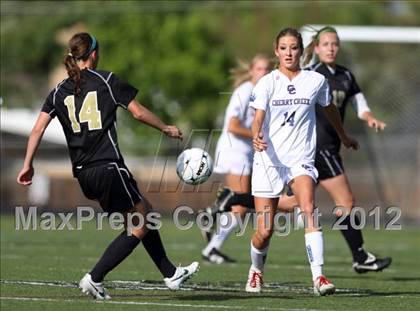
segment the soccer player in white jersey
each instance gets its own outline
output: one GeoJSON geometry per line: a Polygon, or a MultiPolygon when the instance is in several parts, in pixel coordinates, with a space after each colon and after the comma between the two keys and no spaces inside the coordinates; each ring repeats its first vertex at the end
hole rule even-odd
{"type": "Polygon", "coordinates": [[[339,113],[334,105],[330,105],[330,100],[328,84],[324,76],[313,71],[300,70],[299,61],[303,51],[303,45],[300,33],[293,28],[286,28],[279,32],[275,41],[275,53],[279,61],[279,68],[260,79],[253,91],[250,106],[256,110],[252,125],[253,145],[255,151],[253,166],[252,187],[257,215],[257,228],[251,240],[251,265],[246,286],[246,292],[260,292],[263,281],[262,276],[270,239],[273,232],[273,222],[279,199],[285,185],[289,185],[295,194],[300,208],[307,218],[307,226],[305,230],[305,242],[314,284],[314,293],[318,295],[326,295],[334,293],[335,287],[323,274],[323,237],[314,215],[314,187],[318,174],[314,166],[316,143],[316,126],[315,105],[318,104],[324,108],[325,115],[334,127],[345,147],[358,148],[358,142],[347,136],[342,126],[339,113]]]}
{"type": "MultiPolygon", "coordinates": [[[[218,200],[226,200],[233,195],[233,190],[239,197],[243,193],[245,198],[250,198],[250,183],[253,151],[252,144],[251,124],[253,119],[254,110],[249,108],[249,102],[253,88],[260,78],[269,72],[270,61],[266,55],[257,54],[249,64],[239,62],[239,66],[232,71],[235,89],[231,97],[225,114],[223,130],[216,147],[215,162],[214,172],[225,175],[225,184],[228,188],[221,190],[224,194],[218,196],[218,200]]],[[[203,260],[213,263],[219,264],[223,263],[234,262],[234,260],[223,254],[220,250],[224,242],[237,226],[237,219],[234,215],[238,215],[238,217],[243,217],[248,209],[244,205],[234,205],[231,212],[222,214],[220,218],[220,225],[215,225],[216,229],[208,244],[202,251],[203,260]]]]}

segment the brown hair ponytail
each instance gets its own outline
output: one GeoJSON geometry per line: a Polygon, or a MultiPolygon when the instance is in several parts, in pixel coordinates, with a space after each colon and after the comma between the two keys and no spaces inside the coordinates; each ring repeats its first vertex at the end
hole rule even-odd
{"type": "Polygon", "coordinates": [[[75,82],[75,88],[74,92],[77,97],[81,91],[81,85],[83,81],[80,69],[77,63],[77,61],[81,60],[86,61],[89,57],[91,53],[99,48],[98,41],[97,43],[96,38],[87,33],[84,32],[75,34],[69,41],[69,51],[68,55],[64,58],[63,62],[66,68],[69,78],[75,82]]]}

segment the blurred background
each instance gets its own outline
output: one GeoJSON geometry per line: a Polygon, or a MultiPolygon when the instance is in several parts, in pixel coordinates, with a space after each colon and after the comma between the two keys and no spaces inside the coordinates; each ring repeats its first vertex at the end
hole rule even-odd
{"type": "MultiPolygon", "coordinates": [[[[46,96],[66,75],[62,60],[67,53],[66,45],[73,33],[86,30],[96,36],[100,44],[100,69],[112,71],[139,89],[138,100],[157,114],[166,122],[179,125],[187,138],[181,144],[162,137],[157,131],[135,122],[127,111],[120,111],[118,119],[119,145],[139,183],[140,189],[154,203],[156,210],[168,212],[181,203],[200,210],[212,202],[221,180],[216,176],[198,188],[183,187],[175,174],[175,157],[187,146],[206,147],[212,154],[222,125],[224,112],[233,88],[228,71],[236,65],[238,59],[249,60],[257,53],[263,52],[273,56],[273,40],[280,29],[289,26],[304,30],[305,25],[363,26],[368,30],[371,26],[420,27],[420,3],[413,1],[338,2],[330,1],[74,1],[1,1],[1,212],[13,212],[15,206],[39,206],[45,210],[68,211],[82,205],[98,206],[93,202],[84,199],[76,180],[72,178],[71,167],[60,125],[54,120],[46,134],[35,161],[36,179],[30,188],[17,186],[15,179],[22,163],[29,133],[46,96]]],[[[403,27],[399,33],[381,32],[381,41],[343,40],[338,63],[351,69],[363,91],[374,114],[387,123],[386,131],[380,133],[367,129],[353,111],[347,111],[345,127],[361,142],[360,152],[343,151],[344,162],[358,205],[368,210],[378,205],[382,207],[396,206],[402,209],[402,223],[420,223],[420,35],[418,30],[405,42],[398,42],[404,31],[403,27]]],[[[326,215],[333,207],[331,202],[320,188],[317,192],[317,203],[326,215]]]]}

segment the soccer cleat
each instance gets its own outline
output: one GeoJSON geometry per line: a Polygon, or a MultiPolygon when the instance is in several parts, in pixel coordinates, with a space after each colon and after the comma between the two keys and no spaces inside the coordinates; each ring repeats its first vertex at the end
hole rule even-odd
{"type": "Polygon", "coordinates": [[[328,279],[321,275],[314,281],[314,294],[318,296],[322,296],[331,295],[335,292],[335,287],[328,279]]]}
{"type": "Polygon", "coordinates": [[[202,253],[202,258],[206,261],[212,263],[218,264],[227,263],[234,263],[237,261],[233,259],[222,253],[218,250],[215,248],[213,248],[208,255],[204,255],[206,254],[202,253]]]}
{"type": "Polygon", "coordinates": [[[81,280],[79,283],[79,287],[85,295],[90,295],[99,300],[108,300],[112,298],[107,294],[107,293],[101,282],[97,283],[92,281],[91,275],[88,272],[81,280]]]}
{"type": "Polygon", "coordinates": [[[355,262],[353,265],[354,270],[358,273],[364,273],[372,271],[376,272],[381,271],[386,268],[391,264],[392,260],[390,257],[381,258],[377,258],[372,254],[368,252],[368,258],[362,263],[355,262]]]}
{"type": "Polygon", "coordinates": [[[171,290],[178,290],[182,287],[183,283],[194,275],[199,269],[199,264],[198,262],[194,262],[188,266],[184,267],[180,267],[176,268],[176,270],[174,274],[171,278],[164,278],[164,281],[167,287],[171,290]]]}
{"type": "Polygon", "coordinates": [[[251,265],[249,272],[248,278],[245,290],[247,292],[253,293],[257,293],[261,292],[261,288],[263,284],[262,272],[258,269],[254,267],[251,265]]]}

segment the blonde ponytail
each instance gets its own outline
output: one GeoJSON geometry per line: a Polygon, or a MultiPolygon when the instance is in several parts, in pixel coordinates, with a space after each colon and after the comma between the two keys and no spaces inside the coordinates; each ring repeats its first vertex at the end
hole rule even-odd
{"type": "Polygon", "coordinates": [[[303,66],[305,66],[309,64],[312,59],[315,46],[319,44],[319,40],[321,35],[325,33],[334,33],[338,36],[337,32],[335,28],[330,26],[326,26],[318,30],[314,30],[317,32],[312,36],[312,40],[309,45],[305,48],[303,56],[303,66]]]}
{"type": "Polygon", "coordinates": [[[311,61],[313,57],[314,49],[317,44],[317,43],[315,39],[316,36],[313,36],[313,38],[309,45],[304,49],[303,58],[303,66],[304,66],[308,65],[311,61]]]}
{"type": "Polygon", "coordinates": [[[231,76],[231,80],[233,80],[233,87],[236,88],[243,83],[247,81],[251,80],[251,76],[250,71],[254,65],[258,60],[266,60],[271,64],[272,62],[269,57],[263,54],[256,54],[250,62],[246,62],[242,60],[238,59],[237,61],[237,65],[236,67],[231,69],[230,72],[231,76]]]}

